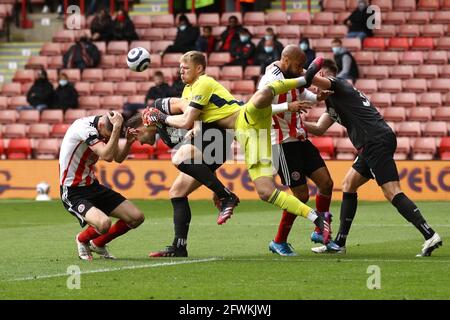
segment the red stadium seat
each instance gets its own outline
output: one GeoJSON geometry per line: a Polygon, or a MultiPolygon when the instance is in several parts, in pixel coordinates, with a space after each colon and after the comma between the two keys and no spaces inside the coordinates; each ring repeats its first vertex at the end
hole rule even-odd
{"type": "Polygon", "coordinates": [[[243,19],[243,23],[245,26],[249,26],[264,25],[265,23],[265,19],[264,12],[246,12],[244,15],[243,19]]]}
{"type": "Polygon", "coordinates": [[[371,94],[372,93],[377,92],[378,88],[377,87],[377,80],[373,79],[358,79],[356,82],[356,88],[361,91],[365,93],[371,94]]]}
{"type": "Polygon", "coordinates": [[[110,41],[107,46],[107,54],[117,55],[122,54],[127,54],[128,52],[128,42],[126,41],[110,41]]]}
{"type": "Polygon", "coordinates": [[[396,132],[399,137],[404,137],[402,136],[411,137],[417,137],[421,136],[421,130],[420,123],[415,121],[409,122],[400,122],[396,128],[396,132]]]}
{"type": "Polygon", "coordinates": [[[346,10],[346,1],[344,0],[324,0],[323,3],[323,7],[325,11],[332,12],[341,12],[346,10]]]}
{"type": "Polygon", "coordinates": [[[344,24],[344,21],[350,16],[351,12],[347,12],[343,11],[344,12],[335,13],[335,24],[344,24]]]}
{"type": "Polygon", "coordinates": [[[400,25],[398,30],[397,35],[399,37],[418,37],[420,34],[419,26],[414,24],[402,24],[404,25],[400,25]]]}
{"type": "Polygon", "coordinates": [[[399,62],[399,56],[398,52],[392,51],[385,51],[378,53],[376,59],[376,63],[379,65],[397,65],[399,62]]]}
{"type": "MultiPolygon", "coordinates": [[[[61,56],[47,56],[47,67],[50,69],[62,69],[63,67],[63,57],[61,56]]],[[[48,69],[47,71],[49,71],[48,69]]]]}
{"type": "Polygon", "coordinates": [[[207,66],[206,69],[206,73],[207,75],[212,77],[217,80],[221,77],[220,76],[221,68],[217,66],[207,66]]]}
{"type": "MultiPolygon", "coordinates": [[[[114,86],[112,82],[96,82],[92,84],[92,88],[91,93],[94,95],[104,96],[108,95],[112,95],[114,92],[114,86]]],[[[88,98],[86,97],[80,97],[83,98],[88,98]]]]}
{"type": "Polygon", "coordinates": [[[408,121],[418,121],[423,122],[430,121],[432,118],[432,113],[430,107],[416,107],[410,109],[408,115],[408,121]]]}
{"type": "Polygon", "coordinates": [[[412,65],[416,65],[423,64],[424,57],[423,56],[423,52],[419,51],[407,51],[409,52],[404,52],[400,54],[400,62],[401,64],[412,65]]]}
{"type": "Polygon", "coordinates": [[[354,159],[357,152],[350,140],[347,138],[335,138],[336,155],[336,159],[341,160],[352,160],[354,159]]]}
{"type": "Polygon", "coordinates": [[[220,18],[218,13],[200,13],[199,15],[197,24],[200,26],[211,26],[211,27],[220,25],[220,18]]]}
{"type": "Polygon", "coordinates": [[[428,24],[429,22],[430,17],[429,12],[425,11],[414,11],[409,14],[408,19],[407,19],[409,24],[420,24],[420,25],[424,24],[428,24]]]}
{"type": "Polygon", "coordinates": [[[47,42],[46,44],[45,42],[40,51],[40,55],[47,56],[60,56],[62,53],[61,47],[59,43],[53,43],[47,42]]]}
{"type": "Polygon", "coordinates": [[[378,81],[378,89],[382,92],[396,93],[401,92],[402,88],[402,83],[401,79],[384,79],[378,81]]]}
{"type": "Polygon", "coordinates": [[[311,17],[310,13],[306,11],[301,11],[303,12],[296,12],[290,13],[290,24],[295,25],[307,25],[311,24],[311,17]]]}
{"type": "Polygon", "coordinates": [[[75,34],[74,30],[59,30],[53,35],[52,40],[53,42],[57,42],[59,43],[63,42],[67,43],[71,43],[75,42],[75,34]]]}
{"type": "Polygon", "coordinates": [[[390,121],[397,122],[404,121],[406,118],[406,112],[404,108],[402,107],[389,107],[391,108],[387,108],[384,112],[383,117],[386,121],[390,121]]]}
{"type": "Polygon", "coordinates": [[[397,106],[401,106],[409,108],[411,107],[415,107],[417,103],[416,98],[416,94],[414,93],[405,93],[401,92],[403,93],[397,93],[393,102],[393,105],[397,106]]]}
{"type": "Polygon", "coordinates": [[[81,74],[80,69],[63,69],[61,72],[66,74],[69,81],[72,82],[77,82],[81,80],[81,74]]]}
{"type": "Polygon", "coordinates": [[[445,51],[430,51],[429,53],[428,51],[425,61],[425,63],[430,64],[447,64],[448,59],[447,56],[447,52],[445,51]]]}
{"type": "Polygon", "coordinates": [[[0,110],[3,110],[7,108],[8,106],[8,98],[4,96],[1,96],[0,94],[0,110]]]}
{"type": "Polygon", "coordinates": [[[152,16],[151,23],[152,21],[152,27],[159,28],[175,27],[174,18],[172,14],[163,14],[161,15],[156,15],[152,16]]]}
{"type": "Polygon", "coordinates": [[[135,95],[137,92],[137,87],[136,82],[117,82],[115,88],[115,92],[114,90],[115,95],[122,95],[126,96],[131,95],[135,95]]]}
{"type": "MultiPolygon", "coordinates": [[[[113,55],[102,55],[101,58],[100,65],[99,63],[99,68],[104,69],[114,68],[115,66],[115,56],[113,55]]],[[[85,71],[90,69],[86,69],[83,71],[85,71]]]]}
{"type": "Polygon", "coordinates": [[[155,154],[156,158],[161,160],[170,159],[171,159],[171,149],[160,139],[158,139],[156,143],[155,154]]]}
{"type": "Polygon", "coordinates": [[[79,98],[79,108],[88,109],[99,109],[101,105],[100,104],[100,100],[98,96],[82,96],[80,97],[79,98]]]}
{"type": "Polygon", "coordinates": [[[429,80],[429,84],[428,87],[429,91],[432,91],[445,93],[449,91],[449,88],[450,78],[447,79],[443,78],[436,78],[438,79],[433,79],[429,80]]]}
{"type": "Polygon", "coordinates": [[[29,82],[33,82],[35,79],[35,73],[37,73],[33,70],[25,70],[18,69],[15,73],[13,78],[13,82],[18,82],[22,83],[29,82]]]}
{"type": "Polygon", "coordinates": [[[79,96],[83,96],[90,95],[91,89],[91,83],[87,82],[76,82],[74,85],[79,95],[79,96]]]}
{"type": "MultiPolygon", "coordinates": [[[[441,37],[437,39],[436,49],[439,50],[450,50],[450,37],[441,37]]],[[[449,34],[449,32],[446,33],[449,34]]]]}
{"type": "Polygon", "coordinates": [[[311,39],[310,42],[312,47],[317,51],[329,51],[331,50],[331,46],[333,39],[329,38],[326,38],[322,39],[311,39]]]}
{"type": "Polygon", "coordinates": [[[404,80],[402,85],[404,92],[410,92],[421,93],[427,91],[427,83],[426,79],[406,79],[408,80],[404,80]]]}
{"type": "Polygon", "coordinates": [[[444,34],[444,25],[440,24],[431,24],[429,25],[424,25],[422,28],[421,36],[424,37],[442,37],[444,34]]]}
{"type": "Polygon", "coordinates": [[[127,71],[127,81],[144,82],[149,81],[152,70],[153,69],[148,69],[142,72],[134,72],[130,70],[127,71]]]}
{"type": "MultiPolygon", "coordinates": [[[[169,40],[174,41],[176,38],[177,32],[178,34],[178,29],[176,28],[164,28],[163,30],[162,28],[160,32],[163,34],[163,38],[166,40],[169,40]]],[[[158,39],[156,39],[149,39],[154,41],[158,39]]]]}
{"type": "Polygon", "coordinates": [[[439,9],[439,0],[419,0],[417,4],[417,9],[420,10],[428,10],[433,11],[439,9]]]}
{"type": "Polygon", "coordinates": [[[394,155],[394,159],[397,160],[404,160],[408,159],[411,147],[410,146],[410,141],[409,137],[397,137],[397,148],[394,155]]]}
{"type": "Polygon", "coordinates": [[[382,51],[385,49],[385,42],[384,38],[377,38],[367,37],[369,38],[365,38],[363,42],[363,46],[365,50],[382,51]]]}
{"type": "Polygon", "coordinates": [[[388,44],[388,49],[391,50],[402,51],[409,50],[409,40],[406,38],[401,38],[393,37],[395,38],[390,38],[388,44]]]}
{"type": "Polygon", "coordinates": [[[439,147],[439,154],[441,159],[444,160],[450,160],[450,137],[443,137],[440,142],[439,147]]]}
{"type": "Polygon", "coordinates": [[[392,98],[390,93],[383,93],[379,92],[371,95],[370,100],[377,108],[386,108],[391,106],[392,102],[392,98]]]}
{"type": "Polygon", "coordinates": [[[165,35],[165,30],[174,30],[170,28],[165,29],[159,28],[150,28],[144,30],[140,38],[141,39],[147,41],[156,41],[163,40],[165,35]]]}
{"type": "Polygon", "coordinates": [[[208,60],[208,65],[211,66],[221,66],[231,61],[231,56],[229,52],[212,52],[209,57],[208,60]]]}
{"type": "Polygon", "coordinates": [[[375,5],[379,7],[380,8],[382,12],[387,11],[391,11],[392,9],[392,1],[390,0],[372,0],[371,3],[371,5],[375,5]]]}
{"type": "Polygon", "coordinates": [[[411,46],[412,50],[433,50],[434,47],[433,40],[432,38],[418,37],[416,38],[414,38],[411,46]]]}
{"type": "Polygon", "coordinates": [[[103,71],[104,81],[118,82],[125,81],[127,78],[127,70],[125,69],[120,69],[114,68],[116,69],[108,69],[103,71]]]}
{"type": "Polygon", "coordinates": [[[322,38],[324,35],[324,30],[323,26],[319,25],[309,25],[302,27],[304,32],[301,32],[302,36],[303,37],[316,39],[314,38],[322,38]]]}
{"type": "Polygon", "coordinates": [[[140,15],[136,16],[132,16],[131,18],[136,29],[137,28],[150,28],[151,26],[152,21],[150,16],[140,15]]]}
{"type": "Polygon", "coordinates": [[[241,66],[223,66],[220,73],[220,79],[225,80],[242,80],[243,78],[243,70],[241,66]]]}
{"type": "Polygon", "coordinates": [[[259,66],[247,66],[245,69],[243,77],[246,80],[253,80],[258,79],[261,74],[261,70],[259,66]]]}
{"type": "Polygon", "coordinates": [[[277,31],[279,37],[282,38],[293,38],[298,39],[300,36],[300,27],[297,25],[286,25],[281,28],[278,28],[277,31]]]}
{"type": "Polygon", "coordinates": [[[450,0],[442,0],[442,2],[441,9],[444,10],[450,10],[450,0]]]}
{"type": "Polygon", "coordinates": [[[14,96],[9,98],[9,102],[8,104],[10,109],[16,109],[21,106],[27,106],[28,104],[27,100],[25,96],[14,96]]]}
{"type": "Polygon", "coordinates": [[[361,42],[359,38],[343,38],[342,41],[342,46],[346,48],[351,51],[357,51],[361,50],[361,42]]]}
{"type": "Polygon", "coordinates": [[[53,125],[50,135],[54,138],[63,138],[66,132],[70,125],[68,124],[59,123],[53,125]]]}
{"type": "Polygon", "coordinates": [[[413,160],[431,160],[433,159],[437,149],[436,147],[436,143],[434,138],[425,138],[419,137],[414,140],[412,151],[413,154],[412,157],[413,160]]]}
{"type": "Polygon", "coordinates": [[[23,124],[15,123],[11,124],[6,124],[4,129],[3,136],[5,138],[22,138],[26,137],[27,131],[27,125],[23,124]]]}
{"type": "Polygon", "coordinates": [[[19,112],[19,117],[17,122],[21,123],[30,124],[34,123],[38,123],[40,119],[40,112],[37,110],[23,110],[19,112]]]}
{"type": "Polygon", "coordinates": [[[393,3],[395,11],[415,11],[416,7],[416,0],[397,0],[393,3]]]}
{"type": "Polygon", "coordinates": [[[144,103],[145,101],[145,95],[135,95],[131,96],[128,96],[127,98],[127,102],[130,103],[144,103]]]}
{"type": "Polygon", "coordinates": [[[384,11],[387,13],[383,14],[382,12],[382,18],[383,24],[392,25],[401,25],[405,23],[406,21],[406,16],[405,12],[397,11],[390,11],[388,12],[384,11]]]}
{"type": "Polygon", "coordinates": [[[36,159],[57,159],[58,157],[60,144],[58,140],[56,139],[40,139],[37,143],[37,145],[35,149],[34,148],[34,152],[36,159]]]}
{"type": "Polygon", "coordinates": [[[31,157],[32,149],[31,142],[29,139],[25,138],[20,138],[18,139],[12,139],[10,140],[6,151],[7,159],[28,159],[31,157]]]}
{"type": "Polygon", "coordinates": [[[445,121],[430,121],[426,123],[423,132],[423,136],[442,137],[447,136],[448,134],[447,129],[447,125],[445,121]]]}
{"type": "Polygon", "coordinates": [[[95,82],[103,81],[104,77],[103,72],[103,70],[99,68],[86,68],[88,69],[84,69],[83,74],[82,72],[81,79],[82,81],[95,82]]]}
{"type": "Polygon", "coordinates": [[[21,83],[17,82],[13,82],[11,83],[4,83],[2,87],[1,88],[1,94],[5,96],[17,96],[22,94],[22,87],[21,83]]]}
{"type": "Polygon", "coordinates": [[[142,41],[132,41],[130,44],[129,49],[131,50],[132,48],[141,47],[145,49],[149,52],[151,52],[151,42],[149,41],[144,41],[140,40],[142,41]]]}
{"type": "Polygon", "coordinates": [[[123,96],[113,95],[111,96],[106,96],[102,97],[101,104],[102,108],[110,110],[119,110],[123,109],[123,106],[125,102],[125,98],[123,96]]]}
{"type": "Polygon", "coordinates": [[[374,53],[370,51],[358,51],[354,53],[353,54],[353,55],[358,65],[373,65],[374,63],[374,53]]]}
{"type": "Polygon", "coordinates": [[[4,124],[15,123],[18,117],[18,112],[15,110],[0,110],[0,124],[4,124]]]}
{"type": "Polygon", "coordinates": [[[180,59],[183,54],[181,53],[168,53],[164,55],[162,59],[162,65],[165,67],[179,67],[180,63],[180,59]]]}
{"type": "Polygon", "coordinates": [[[129,154],[128,158],[133,159],[152,159],[153,155],[155,151],[155,147],[148,145],[147,144],[143,145],[137,141],[135,141],[132,145],[129,154]]]}
{"type": "Polygon", "coordinates": [[[450,122],[450,107],[440,107],[436,108],[434,113],[433,120],[438,121],[445,121],[450,122]]]}
{"type": "Polygon", "coordinates": [[[272,11],[267,13],[265,18],[266,24],[271,25],[288,25],[288,17],[286,12],[284,11],[272,11]]]}
{"type": "Polygon", "coordinates": [[[63,111],[61,110],[43,110],[41,114],[41,123],[53,124],[58,123],[62,123],[63,121],[63,111]]]}
{"type": "Polygon", "coordinates": [[[333,25],[334,23],[334,14],[331,12],[326,12],[322,11],[324,12],[318,12],[314,13],[312,20],[312,24],[317,25],[333,25]]]}
{"type": "Polygon", "coordinates": [[[153,82],[141,82],[137,84],[137,94],[141,94],[146,95],[150,88],[156,84],[153,82]]]}
{"type": "Polygon", "coordinates": [[[324,159],[330,159],[334,157],[334,149],[333,138],[331,137],[311,137],[310,140],[314,145],[318,148],[321,155],[324,159]]]}
{"type": "Polygon", "coordinates": [[[422,93],[419,97],[418,102],[420,106],[426,106],[434,108],[438,107],[442,105],[442,97],[441,93],[435,92],[429,92],[425,93],[422,93]]]}
{"type": "Polygon", "coordinates": [[[47,57],[43,56],[30,56],[25,66],[26,69],[40,69],[42,68],[47,69],[48,66],[47,61],[47,57]]]}
{"type": "Polygon", "coordinates": [[[367,67],[362,67],[363,73],[366,78],[373,79],[384,79],[388,77],[388,67],[386,66],[369,66],[367,67]]]}
{"type": "Polygon", "coordinates": [[[242,94],[253,94],[255,91],[255,85],[254,81],[250,80],[241,80],[237,81],[233,81],[232,90],[233,93],[242,94]]]}
{"type": "Polygon", "coordinates": [[[421,65],[419,66],[418,66],[415,72],[415,77],[420,78],[432,79],[438,77],[438,66],[436,65],[421,65]]]}
{"type": "Polygon", "coordinates": [[[73,123],[76,120],[81,118],[86,117],[86,110],[82,109],[67,109],[64,115],[64,123],[69,124],[73,123]]]}
{"type": "Polygon", "coordinates": [[[397,34],[397,26],[395,25],[391,25],[385,24],[387,25],[383,25],[382,28],[372,30],[375,37],[384,38],[388,37],[386,38],[395,37],[397,34]]]}
{"type": "Polygon", "coordinates": [[[48,138],[50,134],[50,125],[42,123],[38,123],[36,124],[31,124],[29,127],[27,135],[28,138],[38,138],[36,139],[48,138]]]}

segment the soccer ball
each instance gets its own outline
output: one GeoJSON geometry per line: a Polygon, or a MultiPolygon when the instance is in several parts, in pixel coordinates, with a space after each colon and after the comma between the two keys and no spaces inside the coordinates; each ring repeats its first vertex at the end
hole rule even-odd
{"type": "Polygon", "coordinates": [[[127,55],[127,64],[128,66],[132,71],[141,72],[147,69],[150,65],[151,60],[150,59],[150,54],[145,48],[139,47],[137,47],[130,50],[127,55]]]}
{"type": "Polygon", "coordinates": [[[48,194],[50,191],[50,186],[49,184],[45,182],[40,182],[36,187],[36,189],[37,195],[35,200],[40,201],[46,201],[51,200],[51,199],[48,194]]]}

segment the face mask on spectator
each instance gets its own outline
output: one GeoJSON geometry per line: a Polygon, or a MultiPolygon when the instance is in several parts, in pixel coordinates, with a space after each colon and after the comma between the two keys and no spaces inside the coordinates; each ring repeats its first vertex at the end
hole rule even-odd
{"type": "Polygon", "coordinates": [[[308,44],[306,43],[300,43],[300,48],[302,51],[306,51],[308,48],[308,44]]]}
{"type": "Polygon", "coordinates": [[[265,40],[269,40],[273,39],[273,36],[271,35],[266,35],[264,36],[265,40]]]}
{"type": "Polygon", "coordinates": [[[341,53],[342,49],[341,47],[332,47],[332,50],[334,54],[338,54],[341,53]]]}
{"type": "Polygon", "coordinates": [[[121,14],[120,13],[117,17],[117,21],[122,22],[126,21],[125,20],[125,15],[121,14]]]}
{"type": "Polygon", "coordinates": [[[184,24],[183,24],[179,26],[179,28],[182,32],[183,31],[188,27],[184,24]]]}
{"type": "Polygon", "coordinates": [[[272,53],[273,51],[273,47],[269,46],[265,46],[264,49],[266,53],[272,53]]]}
{"type": "Polygon", "coordinates": [[[60,81],[59,79],[59,85],[62,86],[66,86],[68,82],[69,81],[65,79],[61,79],[60,81]]]}
{"type": "Polygon", "coordinates": [[[247,42],[249,39],[249,37],[244,35],[241,35],[240,37],[240,41],[243,42],[247,42]]]}

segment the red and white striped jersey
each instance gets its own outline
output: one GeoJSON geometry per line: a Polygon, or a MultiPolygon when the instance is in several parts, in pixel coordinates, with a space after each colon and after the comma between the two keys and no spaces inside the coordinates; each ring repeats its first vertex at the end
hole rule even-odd
{"type": "MultiPolygon", "coordinates": [[[[272,124],[271,139],[272,145],[300,140],[303,140],[307,139],[307,133],[299,113],[283,112],[272,116],[272,124]]],[[[275,96],[272,103],[275,104],[287,103],[298,100],[307,100],[315,102],[316,98],[315,94],[302,88],[303,89],[294,89],[287,93],[275,96]]],[[[278,80],[284,79],[284,75],[279,67],[274,64],[267,68],[265,73],[259,82],[258,89],[262,88],[269,83],[278,80]]]]}
{"type": "Polygon", "coordinates": [[[99,157],[89,147],[94,145],[102,141],[99,133],[96,127],[100,116],[92,116],[76,120],[68,129],[61,144],[59,159],[60,181],[60,185],[73,187],[80,186],[86,186],[92,184],[95,179],[93,168],[99,157]]]}

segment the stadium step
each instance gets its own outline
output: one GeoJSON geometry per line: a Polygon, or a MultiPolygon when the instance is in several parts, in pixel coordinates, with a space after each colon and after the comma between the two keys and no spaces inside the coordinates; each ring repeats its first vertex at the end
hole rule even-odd
{"type": "MultiPolygon", "coordinates": [[[[286,1],[286,12],[290,13],[293,12],[297,12],[308,11],[308,0],[296,0],[291,1],[286,1]]],[[[273,1],[271,4],[271,9],[266,10],[267,12],[274,11],[278,11],[282,9],[282,2],[280,1],[273,1]]],[[[320,12],[321,10],[319,3],[319,0],[311,0],[311,13],[320,12]]]]}
{"type": "Polygon", "coordinates": [[[16,70],[23,69],[30,55],[35,55],[33,56],[39,55],[40,48],[42,47],[43,42],[11,42],[9,43],[4,43],[0,44],[0,83],[6,83],[11,82],[12,79],[16,70]]]}
{"type": "Polygon", "coordinates": [[[141,15],[150,15],[168,14],[169,12],[168,1],[166,0],[141,0],[139,4],[137,4],[133,5],[133,9],[134,10],[130,11],[130,16],[141,15]]]}

